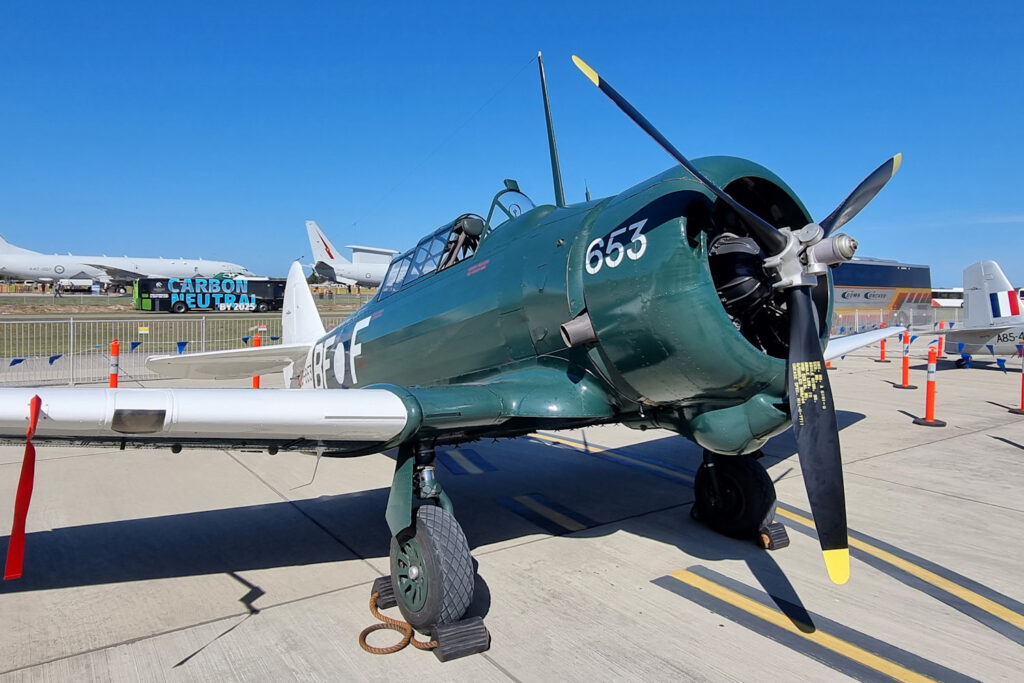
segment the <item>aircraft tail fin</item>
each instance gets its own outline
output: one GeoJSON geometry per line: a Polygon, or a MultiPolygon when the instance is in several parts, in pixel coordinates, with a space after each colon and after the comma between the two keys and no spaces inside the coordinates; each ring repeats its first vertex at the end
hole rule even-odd
{"type": "Polygon", "coordinates": [[[1024,322],[1024,309],[1017,293],[995,261],[981,261],[970,266],[964,270],[963,278],[965,319],[965,327],[970,329],[1024,322]],[[1009,320],[1015,318],[1019,320],[1009,320]]]}
{"type": "Polygon", "coordinates": [[[15,246],[7,241],[0,235],[0,254],[32,254],[37,253],[30,250],[15,246]]]}
{"type": "Polygon", "coordinates": [[[343,257],[335,246],[328,239],[315,221],[307,219],[306,224],[310,244],[315,261],[330,264],[333,262],[348,263],[350,262],[343,257]]]}
{"type": "Polygon", "coordinates": [[[302,266],[297,260],[290,268],[286,284],[282,317],[282,341],[283,345],[300,344],[311,344],[326,333],[324,327],[304,274],[302,266]]]}

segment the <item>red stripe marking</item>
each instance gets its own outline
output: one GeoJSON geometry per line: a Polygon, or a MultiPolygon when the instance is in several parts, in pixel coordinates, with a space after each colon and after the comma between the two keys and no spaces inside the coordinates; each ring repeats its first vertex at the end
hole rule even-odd
{"type": "Polygon", "coordinates": [[[330,259],[334,260],[334,256],[329,247],[326,240],[321,233],[318,233],[320,237],[322,243],[330,259]]]}
{"type": "Polygon", "coordinates": [[[31,441],[37,428],[41,405],[41,398],[36,394],[30,401],[29,427],[26,431],[26,446],[22,469],[17,491],[11,535],[10,535],[4,576],[5,580],[21,578],[22,574],[25,542],[25,526],[34,483],[35,457],[35,448],[31,441]]]}
{"type": "Polygon", "coordinates": [[[1009,304],[1011,315],[1020,315],[1019,298],[1018,294],[1015,290],[1011,290],[1006,294],[1008,294],[1009,304]]]}

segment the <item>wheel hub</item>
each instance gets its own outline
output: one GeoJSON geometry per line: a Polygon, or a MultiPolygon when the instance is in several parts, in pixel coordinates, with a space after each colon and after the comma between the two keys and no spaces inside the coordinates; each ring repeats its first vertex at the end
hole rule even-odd
{"type": "Polygon", "coordinates": [[[416,539],[410,539],[399,545],[396,557],[395,576],[397,580],[398,596],[410,610],[416,611],[421,610],[426,602],[428,585],[424,562],[424,555],[416,539]]]}

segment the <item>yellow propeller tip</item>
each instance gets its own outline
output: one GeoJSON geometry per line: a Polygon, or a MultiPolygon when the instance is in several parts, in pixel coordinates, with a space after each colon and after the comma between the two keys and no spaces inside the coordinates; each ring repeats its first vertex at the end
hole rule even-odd
{"type": "Polygon", "coordinates": [[[576,55],[572,55],[572,59],[575,65],[593,82],[595,86],[599,86],[599,75],[589,65],[576,55]]]}
{"type": "Polygon", "coordinates": [[[894,164],[892,173],[893,177],[899,169],[901,165],[902,161],[902,153],[897,153],[893,158],[894,164]]]}
{"type": "Polygon", "coordinates": [[[848,548],[839,548],[841,549],[823,550],[823,556],[828,574],[833,583],[839,585],[843,585],[849,580],[850,574],[849,552],[848,548]]]}

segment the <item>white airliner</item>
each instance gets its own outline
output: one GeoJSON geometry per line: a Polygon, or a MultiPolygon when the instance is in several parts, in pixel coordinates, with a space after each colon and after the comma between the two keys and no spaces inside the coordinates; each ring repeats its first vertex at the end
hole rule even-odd
{"type": "MultiPolygon", "coordinates": [[[[965,321],[947,332],[945,346],[947,352],[968,356],[978,354],[997,356],[1002,355],[1008,356],[1016,354],[1018,345],[1024,344],[1024,303],[1020,300],[1018,291],[1013,288],[996,261],[981,261],[966,268],[963,275],[964,305],[965,321]]],[[[964,365],[967,359],[961,358],[957,365],[964,365]]]]}
{"type": "Polygon", "coordinates": [[[315,273],[330,280],[348,285],[355,284],[360,286],[375,287],[379,286],[393,258],[399,252],[390,249],[352,245],[345,246],[352,251],[352,262],[345,259],[323,233],[315,221],[307,220],[306,225],[314,260],[313,269],[315,273]]]}
{"type": "Polygon", "coordinates": [[[120,257],[44,254],[12,245],[0,235],[0,277],[12,279],[40,281],[86,279],[107,283],[132,281],[147,277],[181,278],[190,277],[211,277],[220,273],[228,273],[238,275],[254,275],[245,267],[236,263],[199,259],[171,259],[124,256],[120,257]]]}

